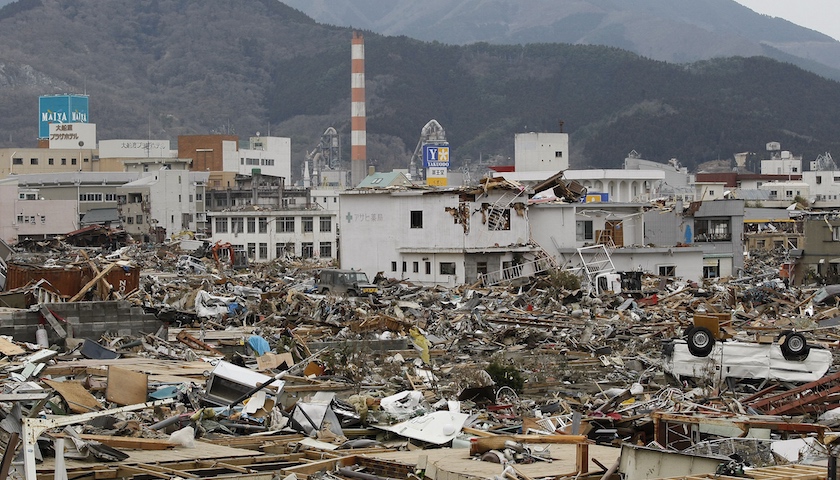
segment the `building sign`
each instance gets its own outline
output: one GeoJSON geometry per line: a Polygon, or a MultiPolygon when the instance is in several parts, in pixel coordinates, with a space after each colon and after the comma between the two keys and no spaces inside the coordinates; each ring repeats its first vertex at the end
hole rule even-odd
{"type": "Polygon", "coordinates": [[[49,124],[49,144],[50,148],[59,149],[81,149],[79,148],[91,149],[96,148],[96,124],[84,123],[69,123],[63,124],[59,123],[49,124]]]}
{"type": "Polygon", "coordinates": [[[53,96],[41,96],[39,99],[39,138],[46,139],[50,136],[49,124],[84,123],[89,123],[88,106],[88,96],[84,95],[57,95],[53,96]]]}
{"type": "Polygon", "coordinates": [[[440,167],[449,168],[449,148],[448,144],[444,144],[440,145],[423,145],[423,164],[424,168],[440,167]]]}

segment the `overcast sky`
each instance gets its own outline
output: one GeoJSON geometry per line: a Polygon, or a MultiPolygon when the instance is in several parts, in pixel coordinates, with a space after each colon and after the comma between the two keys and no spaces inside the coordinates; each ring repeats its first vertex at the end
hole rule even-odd
{"type": "Polygon", "coordinates": [[[840,1],[836,0],[734,0],[739,3],[759,13],[786,19],[796,24],[821,32],[834,38],[840,40],[840,1]]]}

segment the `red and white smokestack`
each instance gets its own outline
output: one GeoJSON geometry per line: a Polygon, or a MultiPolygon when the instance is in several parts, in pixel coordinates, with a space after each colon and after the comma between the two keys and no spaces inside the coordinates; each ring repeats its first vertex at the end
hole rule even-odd
{"type": "Polygon", "coordinates": [[[366,177],[366,128],[364,54],[364,37],[359,33],[354,31],[351,46],[351,182],[354,187],[360,183],[366,177]]]}

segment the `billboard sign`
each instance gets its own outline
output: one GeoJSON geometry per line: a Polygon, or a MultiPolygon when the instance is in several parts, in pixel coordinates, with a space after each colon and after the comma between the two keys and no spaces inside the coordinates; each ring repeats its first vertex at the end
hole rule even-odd
{"type": "Polygon", "coordinates": [[[449,168],[450,161],[449,160],[449,144],[428,145],[428,144],[423,146],[423,164],[424,168],[431,168],[438,167],[449,168]]]}
{"type": "Polygon", "coordinates": [[[89,123],[88,106],[88,96],[84,95],[57,95],[53,96],[41,96],[39,99],[39,138],[46,139],[50,136],[49,124],[84,123],[89,123]]]}

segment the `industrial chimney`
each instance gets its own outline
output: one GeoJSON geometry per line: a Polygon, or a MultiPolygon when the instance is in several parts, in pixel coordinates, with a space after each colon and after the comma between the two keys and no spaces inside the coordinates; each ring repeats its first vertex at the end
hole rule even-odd
{"type": "Polygon", "coordinates": [[[354,187],[360,183],[365,178],[366,168],[366,126],[365,93],[364,52],[364,39],[360,33],[354,31],[351,46],[351,182],[354,187]]]}

